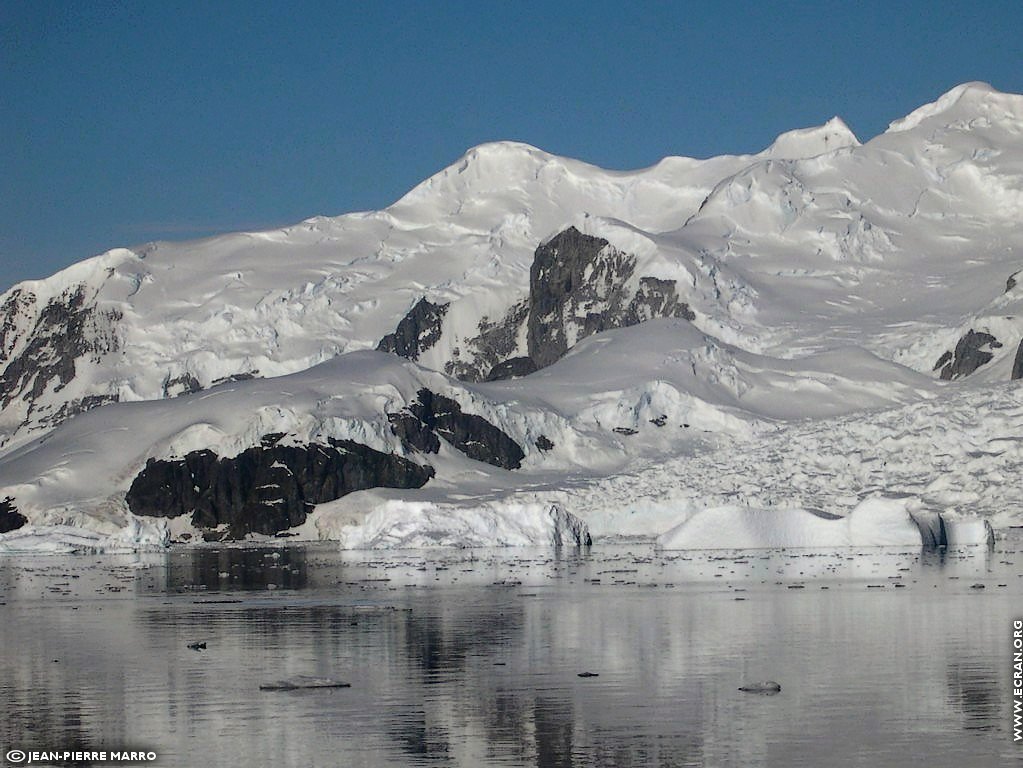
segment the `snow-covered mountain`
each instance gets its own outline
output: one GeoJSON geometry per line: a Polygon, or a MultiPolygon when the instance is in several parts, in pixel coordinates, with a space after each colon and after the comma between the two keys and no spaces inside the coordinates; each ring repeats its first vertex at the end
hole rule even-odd
{"type": "Polygon", "coordinates": [[[998,527],[1023,522],[1023,503],[1009,489],[1021,466],[1023,337],[1023,100],[972,82],[956,88],[862,145],[840,119],[784,134],[762,153],[697,160],[672,156],[641,172],[611,172],[510,141],[479,146],[383,211],[311,219],[287,229],[109,251],[43,280],[21,283],[0,297],[0,530],[0,549],[35,535],[40,526],[68,525],[121,539],[290,533],[343,540],[348,545],[577,541],[589,535],[662,534],[700,511],[724,505],[815,509],[842,516],[873,496],[903,496],[912,514],[984,514],[998,527]]]}

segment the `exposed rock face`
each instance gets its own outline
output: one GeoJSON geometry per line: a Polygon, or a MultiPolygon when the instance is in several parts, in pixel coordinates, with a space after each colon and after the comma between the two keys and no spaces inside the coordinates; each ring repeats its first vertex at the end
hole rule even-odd
{"type": "Polygon", "coordinates": [[[1016,351],[1011,374],[1011,380],[1016,380],[1023,379],[1023,341],[1022,339],[1016,351]]]}
{"type": "MultiPolygon", "coordinates": [[[[500,320],[494,321],[485,316],[480,320],[477,335],[458,344],[443,370],[463,381],[494,381],[525,376],[558,360],[579,340],[605,330],[634,325],[654,318],[679,317],[691,320],[696,316],[677,294],[675,281],[645,276],[635,279],[636,258],[613,247],[605,239],[585,235],[572,226],[537,248],[531,268],[529,296],[511,306],[500,320]]],[[[376,348],[415,360],[440,339],[441,323],[449,305],[436,305],[422,298],[399,323],[395,332],[384,337],[376,348]]]]}
{"type": "Polygon", "coordinates": [[[675,281],[646,276],[636,277],[636,257],[617,249],[604,239],[586,235],[571,226],[537,248],[531,268],[528,298],[513,305],[499,322],[493,322],[485,316],[479,324],[479,334],[455,349],[445,368],[446,373],[468,381],[494,381],[526,376],[557,361],[578,341],[600,331],[635,325],[656,318],[696,318],[689,306],[679,298],[675,281]]]}
{"type": "Polygon", "coordinates": [[[210,383],[214,386],[226,383],[231,383],[252,380],[259,377],[258,371],[244,371],[215,379],[210,383]]]}
{"type": "Polygon", "coordinates": [[[635,258],[611,246],[607,240],[586,235],[571,227],[537,248],[530,275],[530,304],[527,325],[527,353],[538,369],[554,363],[580,340],[595,333],[614,328],[631,326],[656,317],[680,317],[691,320],[695,317],[686,303],[679,301],[674,281],[643,277],[639,278],[639,288],[632,292],[628,285],[636,267],[635,258]]]}
{"type": "Polygon", "coordinates": [[[629,327],[656,318],[683,318],[690,321],[695,320],[695,315],[686,303],[680,301],[677,295],[675,281],[642,276],[639,281],[639,287],[629,304],[623,317],[622,327],[629,327]]]}
{"type": "Polygon", "coordinates": [[[540,369],[558,360],[579,339],[605,329],[610,307],[621,306],[624,302],[622,283],[631,275],[635,267],[635,259],[609,245],[607,240],[586,235],[571,227],[537,248],[530,274],[530,305],[527,338],[529,356],[540,369]]]}
{"type": "Polygon", "coordinates": [[[0,501],[0,534],[6,533],[20,528],[27,523],[27,518],[20,514],[14,504],[13,497],[7,497],[0,501]]]}
{"type": "Polygon", "coordinates": [[[535,444],[538,449],[545,452],[553,449],[556,445],[545,435],[541,434],[535,441],[535,444]]]}
{"type": "Polygon", "coordinates": [[[435,453],[439,450],[438,436],[472,459],[485,462],[506,469],[518,469],[525,455],[521,446],[499,428],[477,415],[463,413],[460,406],[455,400],[432,392],[424,388],[417,392],[418,399],[410,405],[408,411],[388,415],[394,434],[400,437],[406,448],[435,453]]]}
{"type": "Polygon", "coordinates": [[[511,358],[496,365],[492,368],[484,380],[489,381],[497,381],[523,377],[528,375],[536,371],[537,367],[535,363],[531,358],[523,356],[511,358]]]}
{"type": "Polygon", "coordinates": [[[1003,346],[993,335],[982,332],[977,332],[971,329],[959,340],[954,351],[946,351],[937,361],[933,370],[941,369],[940,376],[941,380],[950,380],[968,375],[993,359],[992,350],[1003,346]]]}
{"type": "Polygon", "coordinates": [[[441,336],[441,324],[450,304],[435,304],[422,297],[398,324],[394,332],[383,337],[377,347],[378,351],[390,352],[412,360],[418,360],[420,354],[435,345],[441,336]]]}
{"type": "Polygon", "coordinates": [[[354,491],[377,487],[420,488],[435,474],[432,468],[346,440],[330,440],[329,445],[279,446],[280,435],[267,435],[260,446],[251,448],[234,457],[222,459],[210,450],[194,451],[177,460],[148,460],[145,467],[134,479],[126,497],[129,508],[137,515],[172,517],[191,513],[193,526],[211,531],[224,525],[223,538],[240,539],[249,533],[274,534],[303,523],[312,505],[336,499],[354,491]]]}
{"type": "Polygon", "coordinates": [[[48,419],[49,423],[58,424],[71,417],[92,409],[106,404],[118,402],[118,397],[115,395],[87,395],[87,396],[70,400],[63,403],[53,416],[48,419]]]}
{"type": "Polygon", "coordinates": [[[434,430],[417,415],[410,412],[387,413],[393,433],[398,436],[407,450],[415,450],[427,453],[438,453],[440,446],[440,440],[434,430]]]}
{"type": "MultiPolygon", "coordinates": [[[[80,285],[46,304],[36,315],[37,301],[35,296],[21,289],[13,291],[0,310],[4,318],[0,329],[0,362],[7,363],[0,375],[0,408],[6,408],[18,397],[28,402],[28,415],[37,409],[40,396],[47,391],[59,392],[75,378],[77,360],[87,360],[98,363],[103,356],[119,348],[113,328],[122,315],[116,310],[100,311],[93,305],[86,302],[85,287],[80,285]]],[[[55,425],[69,416],[112,400],[114,396],[93,396],[62,404],[63,408],[41,420],[55,425]]]]}
{"type": "MultiPolygon", "coordinates": [[[[525,373],[517,372],[525,370],[521,365],[510,367],[508,358],[518,353],[520,336],[529,312],[529,301],[527,299],[514,304],[500,321],[493,322],[487,317],[482,318],[479,324],[479,334],[465,342],[464,349],[454,349],[453,359],[446,364],[445,372],[465,381],[495,380],[528,374],[535,370],[535,365],[529,364],[532,369],[525,373]],[[494,372],[500,368],[496,379],[494,372]]],[[[515,357],[514,360],[529,360],[524,357],[515,357]]]]}
{"type": "Polygon", "coordinates": [[[196,377],[189,373],[185,373],[171,379],[170,375],[164,382],[163,387],[163,395],[165,398],[183,395],[201,391],[202,387],[200,383],[196,377]]]}
{"type": "Polygon", "coordinates": [[[32,329],[31,319],[34,315],[37,301],[35,295],[21,289],[15,289],[11,291],[0,310],[3,321],[0,327],[0,362],[7,362],[20,339],[32,329]]]}
{"type": "Polygon", "coordinates": [[[1017,279],[1020,274],[1019,270],[1011,275],[1007,278],[1005,292],[1007,293],[1011,291],[1016,287],[1017,283],[1017,279]]]}

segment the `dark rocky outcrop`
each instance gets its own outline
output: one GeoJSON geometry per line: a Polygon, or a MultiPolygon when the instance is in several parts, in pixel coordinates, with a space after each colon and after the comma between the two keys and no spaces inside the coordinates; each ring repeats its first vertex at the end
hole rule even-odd
{"type": "Polygon", "coordinates": [[[941,369],[939,377],[943,380],[950,380],[963,377],[972,373],[993,359],[993,350],[1003,346],[993,335],[987,333],[975,331],[971,329],[958,342],[954,351],[946,351],[935,364],[933,370],[941,369]]]}
{"type": "Polygon", "coordinates": [[[260,446],[250,448],[235,457],[223,458],[208,450],[190,452],[181,459],[167,460],[150,459],[132,483],[126,497],[129,508],[137,515],[168,517],[191,514],[193,525],[206,531],[221,530],[224,539],[240,539],[250,532],[271,535],[303,523],[313,505],[333,500],[355,491],[377,487],[420,488],[434,475],[433,468],[347,440],[330,440],[328,445],[315,444],[300,446],[279,445],[279,435],[265,437],[260,446]]]}
{"type": "MultiPolygon", "coordinates": [[[[4,313],[0,336],[4,346],[0,355],[7,364],[0,376],[0,408],[5,408],[18,397],[28,402],[30,414],[36,407],[36,402],[45,391],[59,392],[76,377],[76,361],[84,358],[98,363],[103,356],[117,349],[118,343],[113,331],[114,326],[122,317],[118,310],[99,311],[95,305],[87,303],[84,286],[79,285],[47,303],[40,311],[30,331],[22,339],[18,332],[20,326],[28,321],[28,313],[35,311],[36,298],[17,290],[9,296],[0,312],[4,313]]],[[[82,400],[63,415],[59,412],[49,420],[54,424],[66,416],[102,402],[82,400]]]]}
{"type": "Polygon", "coordinates": [[[415,450],[427,453],[438,453],[440,446],[440,440],[434,430],[417,415],[409,412],[387,414],[393,433],[398,436],[406,450],[415,450]]]}
{"type": "Polygon", "coordinates": [[[518,469],[525,455],[521,446],[499,428],[477,415],[463,413],[459,404],[452,399],[423,388],[417,392],[417,400],[410,404],[406,412],[387,414],[392,430],[400,438],[407,449],[431,452],[439,450],[438,436],[472,459],[485,462],[506,469],[518,469]]]}
{"type": "Polygon", "coordinates": [[[571,226],[537,248],[530,273],[530,306],[527,327],[527,345],[529,356],[540,369],[560,359],[574,342],[589,335],[606,329],[609,317],[607,307],[624,304],[623,283],[632,273],[635,267],[634,258],[610,246],[607,240],[583,234],[571,226]],[[569,331],[574,331],[573,338],[569,339],[569,331]]]}
{"type": "Polygon", "coordinates": [[[654,318],[677,317],[693,320],[695,316],[686,303],[679,300],[674,281],[645,277],[639,278],[639,288],[631,294],[628,284],[636,269],[636,258],[611,246],[607,240],[583,234],[572,226],[536,249],[530,276],[530,303],[527,324],[527,353],[538,369],[558,361],[577,341],[602,331],[634,325],[654,318]]]}
{"type": "MultiPolygon", "coordinates": [[[[688,304],[680,299],[675,281],[636,275],[636,258],[614,247],[605,239],[584,234],[574,227],[569,227],[538,247],[531,267],[528,297],[512,305],[500,320],[494,321],[485,316],[480,320],[477,335],[457,343],[444,367],[445,373],[464,381],[495,381],[526,376],[557,361],[578,341],[601,331],[631,326],[656,318],[682,318],[692,321],[695,316],[688,304]],[[526,349],[521,348],[524,334],[526,349]]],[[[408,338],[421,324],[422,309],[413,321],[409,320],[422,303],[423,299],[401,323],[408,323],[408,338]]],[[[384,338],[378,348],[387,351],[398,345],[398,331],[384,338]]]]}
{"type": "Polygon", "coordinates": [[[675,281],[642,276],[639,281],[639,287],[629,304],[623,317],[622,327],[627,327],[657,318],[681,318],[691,321],[695,319],[695,315],[686,303],[680,301],[677,295],[675,281]]]}
{"type": "MultiPolygon", "coordinates": [[[[463,349],[455,348],[452,352],[452,359],[445,364],[445,372],[465,381],[499,380],[493,377],[496,369],[500,379],[526,375],[536,369],[534,364],[530,363],[531,370],[526,371],[521,362],[512,363],[509,359],[519,353],[518,339],[529,312],[529,302],[527,298],[514,304],[500,321],[493,322],[485,315],[480,322],[478,335],[464,342],[463,349]]],[[[513,357],[516,361],[529,359],[524,357],[513,357]]]]}
{"type": "Polygon", "coordinates": [[[118,395],[90,395],[80,398],[73,399],[62,403],[59,409],[51,416],[43,421],[47,423],[58,424],[74,416],[100,406],[118,402],[118,395]]]}
{"type": "Polygon", "coordinates": [[[1011,380],[1016,380],[1023,379],[1023,340],[1021,340],[1015,355],[1011,375],[1011,380]]]}
{"type": "Polygon", "coordinates": [[[2,321],[0,325],[0,364],[8,360],[20,339],[21,334],[29,330],[26,322],[32,315],[37,302],[36,297],[33,293],[16,288],[9,293],[0,310],[2,321]]]}
{"type": "Polygon", "coordinates": [[[545,435],[541,434],[535,441],[535,446],[541,451],[545,452],[553,449],[556,445],[545,435]]]}
{"type": "Polygon", "coordinates": [[[485,316],[480,322],[478,335],[465,341],[452,350],[452,357],[445,365],[445,373],[466,381],[495,381],[526,376],[557,361],[577,342],[593,334],[612,329],[632,326],[656,318],[683,318],[690,321],[696,318],[688,304],[679,298],[675,281],[636,275],[636,258],[614,247],[605,239],[584,234],[574,227],[569,227],[538,247],[531,267],[528,297],[512,306],[500,321],[494,322],[485,316]],[[523,330],[526,338],[526,350],[522,349],[523,330]]]}
{"type": "Polygon", "coordinates": [[[169,376],[165,379],[163,386],[163,398],[175,397],[187,394],[191,394],[202,390],[202,386],[196,377],[190,373],[187,372],[173,378],[169,376]]]}
{"type": "Polygon", "coordinates": [[[1011,275],[1007,278],[1005,292],[1007,293],[1011,291],[1015,288],[1017,284],[1017,278],[1020,274],[1020,270],[1011,275]]]}
{"type": "Polygon", "coordinates": [[[383,337],[377,347],[378,351],[389,352],[416,361],[422,353],[434,346],[440,338],[442,322],[450,304],[434,304],[424,297],[419,300],[399,322],[395,331],[383,337]]]}
{"type": "Polygon", "coordinates": [[[9,496],[0,501],[0,534],[6,533],[23,527],[27,522],[27,518],[18,511],[14,504],[14,499],[9,496]]]}
{"type": "Polygon", "coordinates": [[[247,371],[232,374],[215,379],[210,383],[214,386],[227,383],[232,383],[252,380],[259,377],[259,371],[247,371]]]}
{"type": "Polygon", "coordinates": [[[535,372],[537,369],[535,362],[529,357],[522,356],[511,358],[495,365],[486,376],[485,381],[497,381],[523,377],[535,372]]]}

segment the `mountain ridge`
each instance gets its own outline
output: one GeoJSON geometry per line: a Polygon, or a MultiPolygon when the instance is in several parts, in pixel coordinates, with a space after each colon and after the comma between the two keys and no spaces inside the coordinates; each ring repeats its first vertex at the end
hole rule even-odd
{"type": "MultiPolygon", "coordinates": [[[[569,486],[598,472],[628,473],[632,464],[745,439],[766,424],[930,403],[952,386],[986,391],[1023,374],[1023,296],[1012,279],[1023,267],[1023,98],[972,82],[953,89],[862,144],[840,119],[782,134],[760,154],[699,159],[670,157],[638,171],[608,171],[516,142],[494,142],[474,148],[383,210],[308,219],[288,228],[108,251],[42,280],[19,283],[0,297],[0,486],[31,524],[133,520],[123,496],[147,460],[172,460],[175,442],[147,443],[128,403],[165,402],[192,451],[213,450],[226,461],[277,432],[298,440],[298,424],[318,423],[292,446],[311,453],[344,439],[437,470],[419,494],[450,512],[456,496],[472,497],[500,519],[518,481],[498,480],[508,471],[549,485],[560,472],[569,486]],[[292,382],[305,409],[352,394],[321,387],[322,367],[356,353],[365,377],[345,386],[375,388],[402,379],[399,391],[322,421],[300,413],[212,431],[179,415],[208,395],[241,409],[248,392],[292,382]],[[441,428],[436,458],[394,432],[419,435],[428,422],[391,416],[415,413],[424,386],[438,402],[454,402],[522,447],[523,470],[481,469],[499,493],[466,492],[474,471],[441,428]],[[86,410],[98,413],[84,422],[132,434],[107,465],[58,458],[54,449],[86,410]],[[42,458],[103,479],[110,498],[54,491],[50,481],[24,473],[42,458]],[[635,381],[597,365],[578,368],[580,355],[598,359],[626,337],[638,362],[612,357],[635,381]],[[375,363],[373,349],[408,358],[408,364],[375,363]],[[801,409],[782,405],[794,390],[803,393],[801,409]],[[694,423],[709,425],[713,439],[690,432],[694,423]],[[240,443],[229,436],[238,428],[250,437],[240,443]]],[[[402,508],[395,493],[365,489],[349,495],[393,510],[402,508]]],[[[559,495],[551,519],[560,532],[574,513],[569,499],[559,495]]],[[[265,406],[291,413],[283,388],[265,406]]],[[[317,509],[346,509],[354,501],[316,501],[317,509]]],[[[546,501],[527,508],[548,526],[546,501]]],[[[231,535],[248,531],[234,516],[231,535]]],[[[314,530],[340,536],[334,524],[314,530]]]]}

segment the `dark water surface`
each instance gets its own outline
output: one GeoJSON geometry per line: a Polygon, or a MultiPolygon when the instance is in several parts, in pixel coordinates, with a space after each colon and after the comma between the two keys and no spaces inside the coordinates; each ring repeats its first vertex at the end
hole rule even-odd
{"type": "Polygon", "coordinates": [[[662,553],[647,545],[607,545],[585,550],[503,550],[341,553],[330,547],[177,549],[164,554],[0,558],[0,766],[7,750],[155,750],[160,766],[974,766],[1023,765],[1023,746],[1011,742],[1011,619],[1023,617],[1023,549],[1018,538],[999,542],[994,552],[928,554],[887,551],[662,553]],[[351,688],[261,692],[261,684],[299,675],[339,678],[351,688]],[[770,679],[783,685],[775,697],[738,693],[740,684],[770,679]]]}

